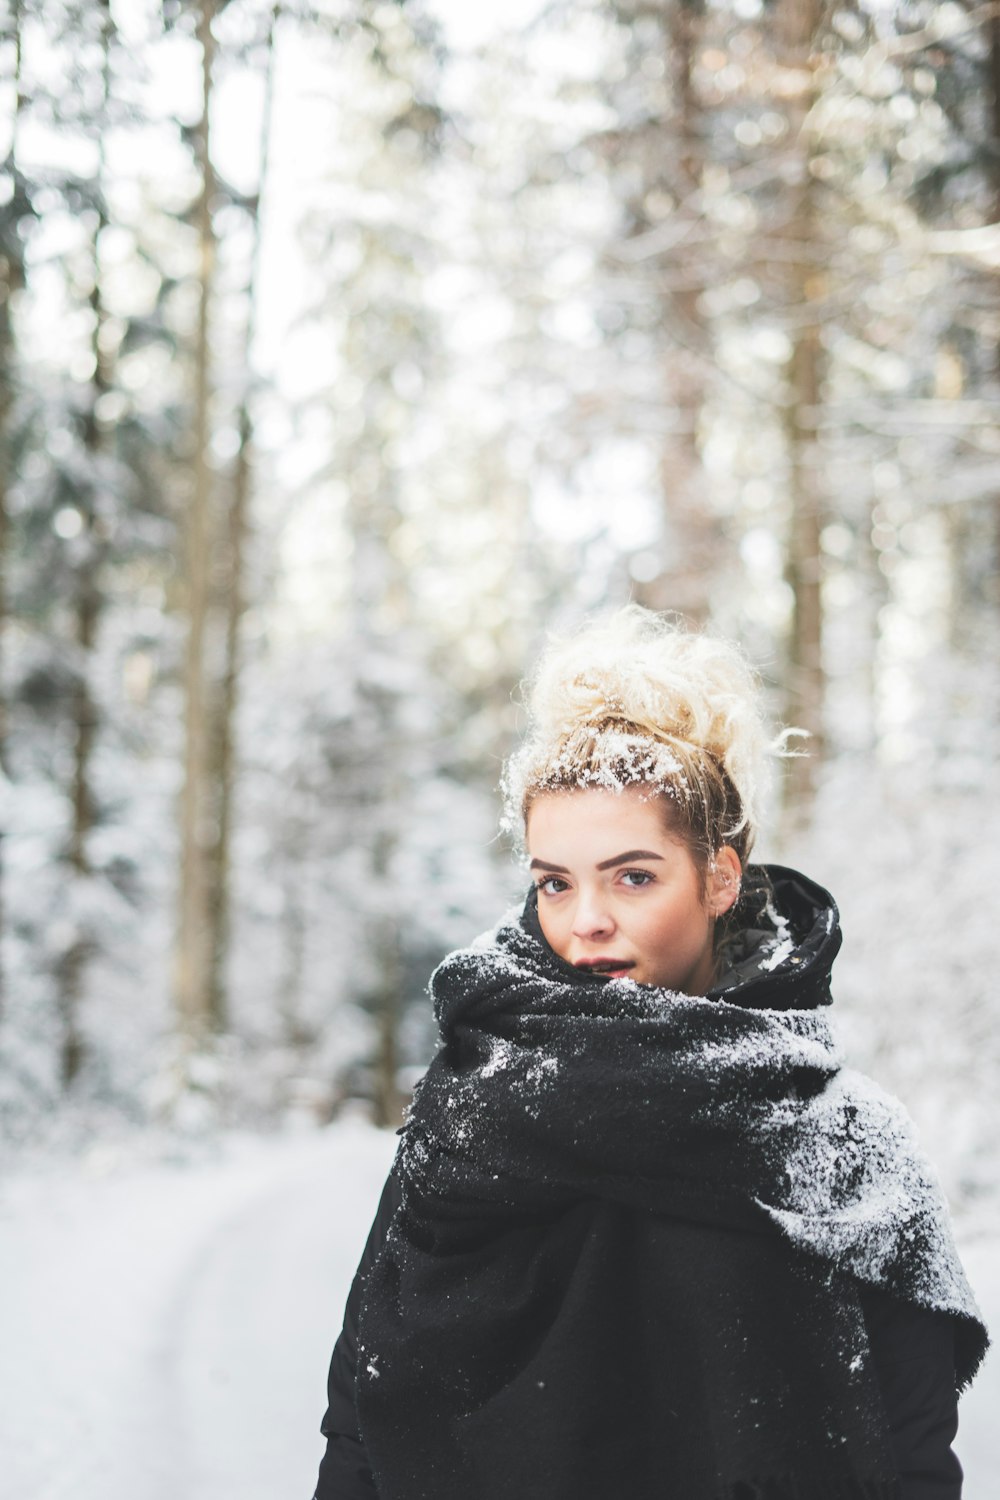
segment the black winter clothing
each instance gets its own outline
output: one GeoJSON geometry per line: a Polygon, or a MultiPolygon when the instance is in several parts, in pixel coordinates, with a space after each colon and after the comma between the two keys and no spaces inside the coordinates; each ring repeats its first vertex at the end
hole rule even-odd
{"type": "MultiPolygon", "coordinates": [[[[958,1420],[951,1318],[910,1306],[874,1289],[863,1290],[862,1305],[887,1418],[894,1460],[900,1476],[899,1500],[961,1500],[962,1469],[952,1447],[958,1420]]],[[[397,1173],[391,1171],[346,1306],[343,1330],[334,1347],[328,1378],[328,1408],[320,1428],[328,1440],[313,1500],[377,1500],[377,1493],[358,1426],[355,1398],[358,1322],[364,1282],[384,1241],[388,1226],[401,1198],[397,1173]]]]}
{"type": "MultiPolygon", "coordinates": [[[[532,977],[538,934],[530,901],[523,919],[525,931],[530,935],[526,940],[512,930],[510,941],[515,955],[514,982],[521,983],[517,976],[526,972],[528,988],[524,989],[527,1010],[512,1012],[511,1023],[516,1025],[516,1015],[523,1014],[527,1019],[529,1047],[540,1026],[551,1040],[566,1032],[574,1047],[561,1055],[572,1083],[572,1069],[584,1054],[578,1052],[576,1041],[591,1045],[602,1036],[594,1056],[599,1071],[602,1067],[603,1049],[607,1043],[614,1043],[618,1032],[617,1044],[620,1047],[624,1038],[624,1057],[631,1057],[631,1043],[627,1039],[634,1034],[642,1045],[661,1034],[663,1041],[657,1045],[679,1048],[680,1067],[689,1064],[692,1057],[703,1055],[710,1060],[709,1072],[701,1075],[683,1072],[674,1081],[672,1073],[659,1080],[660,1094],[652,1101],[654,1111],[665,1108],[670,1113],[676,1112],[682,1128],[687,1106],[688,1088],[709,1086],[715,1098],[719,1075],[716,1073],[720,1064],[724,1068],[733,1064],[719,1063],[719,1054],[711,1042],[717,1026],[722,1028],[720,1035],[730,1038],[724,1043],[732,1060],[743,1054],[733,1050],[733,1042],[743,1047],[749,1043],[754,1054],[748,1079],[758,1078],[758,1091],[763,1079],[765,1089],[773,1086],[768,1080],[773,1079],[784,1094],[788,1087],[767,1063],[767,1047],[776,1047],[780,1067],[783,1047],[781,1038],[785,1034],[781,1026],[777,1028],[777,1041],[774,1040],[772,1023],[763,1015],[759,1021],[740,1021],[739,1016],[746,1016],[748,1010],[753,1010],[755,1007],[766,1011],[787,1010],[791,1012],[821,1006],[829,1001],[828,987],[829,962],[839,945],[839,932],[836,929],[836,910],[826,893],[794,876],[784,880],[785,913],[806,914],[793,934],[796,943],[793,957],[787,955],[792,951],[787,941],[787,931],[783,931],[781,943],[771,926],[765,925],[758,939],[736,946],[730,956],[729,969],[712,991],[727,1002],[718,1009],[703,1002],[676,1009],[673,1006],[668,1007],[665,1012],[661,1003],[657,1008],[657,993],[632,986],[630,990],[617,991],[611,986],[605,992],[607,1005],[600,995],[600,985],[595,999],[592,979],[588,996],[566,991],[566,980],[556,973],[556,985],[563,984],[563,989],[554,988],[539,970],[540,979],[544,982],[541,993],[532,977]],[[551,1010],[559,995],[567,995],[565,1012],[551,1010]],[[600,1033],[594,1031],[594,1023],[586,1020],[588,1014],[595,1014],[602,1025],[600,1033]],[[708,1044],[708,1053],[699,1054],[697,1051],[692,1053],[689,1047],[704,1048],[708,1044]],[[762,1060],[770,1072],[760,1072],[762,1060]],[[528,963],[527,972],[515,965],[528,963]],[[560,1014],[565,1013],[566,1021],[560,1020],[560,1014]],[[677,1109],[678,1097],[681,1099],[679,1112],[677,1109]],[[824,900],[828,903],[828,907],[824,909],[824,900]],[[531,1020],[532,1015],[538,1016],[534,1021],[531,1020]],[[678,1096],[676,1090],[681,1089],[681,1094],[678,1096]]],[[[848,1290],[848,1302],[853,1298],[853,1325],[859,1330],[855,1337],[863,1342],[866,1334],[870,1355],[869,1373],[863,1377],[864,1383],[849,1378],[849,1386],[854,1385],[854,1397],[848,1395],[848,1405],[839,1410],[839,1416],[833,1415],[835,1407],[830,1407],[831,1417],[818,1429],[821,1433],[831,1421],[837,1431],[854,1434],[842,1440],[858,1444],[859,1467],[855,1470],[851,1465],[828,1471],[824,1459],[813,1450],[813,1460],[803,1465],[799,1458],[797,1472],[800,1473],[798,1487],[794,1485],[786,1491],[782,1484],[781,1493],[816,1494],[821,1489],[837,1496],[898,1495],[900,1500],[954,1500],[961,1494],[961,1472],[949,1446],[956,1427],[956,1362],[964,1382],[982,1352],[969,1345],[969,1338],[981,1341],[981,1329],[966,1311],[957,1323],[946,1313],[928,1310],[926,1293],[912,1280],[914,1274],[926,1284],[926,1273],[934,1277],[937,1262],[919,1260],[911,1265],[905,1252],[904,1259],[897,1263],[888,1283],[899,1294],[891,1297],[888,1292],[864,1285],[869,1273],[860,1267],[860,1282],[853,1293],[848,1290]],[[954,1332],[956,1326],[963,1337],[960,1352],[955,1349],[954,1332]],[[900,1478],[898,1488],[889,1479],[894,1467],[900,1478]],[[843,1474],[840,1480],[832,1480],[832,1473],[843,1474]],[[913,1286],[913,1292],[907,1293],[906,1285],[913,1286]],[[848,1476],[857,1473],[856,1481],[848,1476]]],[[[736,1224],[728,1218],[736,1199],[719,1197],[712,1205],[702,1190],[705,1183],[724,1183],[727,1171],[732,1182],[731,1162],[753,1161],[738,1154],[748,1147],[753,1148],[750,1138],[747,1139],[746,1146],[741,1144],[740,1127],[737,1119],[731,1146],[725,1146],[723,1155],[718,1154],[718,1147],[711,1143],[730,1139],[725,1132],[701,1138],[696,1134],[691,1137],[692,1148],[709,1150],[687,1188],[679,1177],[666,1203],[671,1217],[659,1224],[655,1211],[647,1220],[642,1213],[632,1220],[637,1235],[636,1245],[647,1253],[646,1295],[649,1297],[651,1305],[660,1296],[661,1267],[675,1267],[674,1249],[679,1249],[682,1253],[688,1253],[687,1269],[680,1283],[684,1290],[667,1290],[659,1314],[652,1314],[656,1328],[665,1326],[660,1319],[671,1319],[670,1307],[677,1307],[670,1297],[685,1297],[689,1285],[694,1302],[700,1296],[699,1276],[703,1279],[709,1263],[698,1258],[703,1248],[709,1259],[721,1255],[722,1275],[727,1276],[749,1255],[754,1265],[760,1267],[755,1275],[764,1276],[760,1286],[764,1295],[778,1296],[779,1301],[771,1303],[777,1321],[775,1335],[768,1330],[769,1312],[761,1323],[760,1310],[755,1308],[756,1291],[748,1301],[746,1291],[737,1294],[735,1321],[752,1340],[742,1342],[745,1352],[755,1348],[768,1360],[774,1357],[774,1336],[780,1341],[778,1346],[779,1363],[788,1360],[788,1370],[797,1369],[799,1384],[781,1399],[780,1410],[776,1410],[772,1401],[764,1394],[758,1412],[768,1411],[780,1430],[782,1411],[794,1421],[786,1403],[792,1399],[791,1413],[795,1410],[795,1401],[801,1395],[805,1398],[815,1370],[818,1380],[821,1364],[827,1359],[831,1336],[839,1325],[837,1307],[847,1307],[842,1294],[831,1292],[832,1300],[818,1289],[819,1283],[812,1276],[812,1292],[805,1291],[805,1282],[794,1291],[799,1300],[799,1313],[793,1313],[790,1322],[780,1311],[782,1277],[791,1276],[793,1281],[800,1281],[795,1259],[801,1252],[791,1249],[783,1237],[777,1238],[770,1221],[763,1227],[752,1219],[745,1226],[750,1231],[733,1252],[730,1235],[736,1224]],[[724,1203],[726,1217],[719,1221],[718,1229],[711,1229],[710,1221],[724,1203]],[[695,1211],[688,1230],[684,1226],[684,1204],[695,1211]],[[668,1247],[666,1261],[656,1246],[668,1247]],[[703,1220],[703,1209],[708,1211],[708,1221],[703,1220]],[[820,1361],[819,1365],[810,1362],[815,1357],[820,1361]],[[690,1250],[694,1248],[694,1259],[690,1259],[690,1250]],[[747,1309],[745,1321],[741,1311],[747,1309]]],[[[423,1127],[420,1126],[421,1112],[417,1111],[416,1135],[411,1127],[409,1131],[410,1173],[417,1174],[412,1178],[412,1189],[417,1194],[422,1179],[422,1162],[429,1162],[429,1171],[440,1170],[435,1168],[435,1132],[444,1127],[445,1135],[440,1137],[447,1173],[452,1173],[453,1167],[447,1165],[453,1159],[462,1173],[479,1172],[479,1186],[475,1188],[474,1180],[463,1177],[462,1181],[468,1180],[475,1188],[475,1201],[484,1188],[488,1195],[493,1191],[489,1184],[514,1180],[505,1178],[506,1166],[502,1154],[486,1160],[493,1148],[493,1138],[487,1129],[487,1135],[479,1139],[472,1158],[467,1157],[469,1130],[475,1131],[482,1106],[491,1100],[494,1108],[498,1101],[501,1113],[496,1118],[504,1120],[503,1089],[514,1082],[513,1071],[496,1080],[493,1075],[518,1063],[525,1054],[516,1051],[522,1046],[517,1030],[508,1030],[500,1012],[496,1024],[487,1019],[498,1003],[502,1007],[506,1002],[508,962],[501,953],[491,971],[488,963],[484,970],[477,954],[464,961],[462,955],[454,956],[459,962],[451,970],[455,975],[450,992],[439,987],[446,1013],[449,1004],[461,1007],[455,1016],[461,1026],[463,997],[472,982],[474,991],[480,982],[488,987],[483,990],[478,1010],[469,1016],[472,1030],[459,1031],[456,1036],[466,1035],[471,1038],[471,1044],[481,1045],[475,1038],[482,1037],[490,1052],[478,1065],[479,1072],[475,1071],[477,1064],[472,1056],[473,1074],[467,1072],[468,1062],[463,1062],[461,1050],[448,1059],[439,1059],[445,1069],[437,1068],[438,1081],[423,1092],[423,1127]],[[459,1157],[449,1156],[449,1127],[461,1112],[452,1108],[463,1103],[453,1091],[457,1089],[461,1093],[466,1084],[475,1084],[473,1115],[463,1115],[464,1126],[458,1131],[459,1157]],[[431,1152],[429,1157],[424,1143],[425,1136],[420,1133],[428,1128],[433,1133],[427,1138],[431,1152]],[[516,1054],[508,1055],[512,1044],[516,1054]],[[464,1153],[467,1165],[461,1165],[464,1153]],[[490,989],[490,975],[495,975],[490,989]],[[501,1174],[498,1180],[493,1169],[501,1174]],[[444,1093],[441,1093],[441,1084],[444,1084],[444,1093]]],[[[398,1356],[403,1354],[403,1348],[395,1340],[416,1337],[416,1370],[426,1370],[421,1335],[408,1334],[405,1325],[395,1334],[391,1332],[392,1320],[398,1315],[392,1310],[395,1304],[395,1293],[390,1294],[390,1303],[385,1303],[386,1289],[400,1273],[408,1275],[406,1260],[399,1261],[400,1250],[394,1249],[387,1260],[380,1253],[385,1242],[384,1236],[401,1200],[401,1182],[395,1170],[391,1176],[347,1308],[344,1331],[332,1356],[329,1387],[329,1408],[322,1428],[330,1440],[316,1492],[317,1500],[356,1500],[356,1497],[374,1495],[377,1493],[371,1477],[368,1456],[357,1427],[356,1397],[358,1376],[368,1390],[389,1399],[388,1382],[380,1379],[380,1372],[370,1362],[359,1371],[356,1360],[358,1359],[358,1317],[361,1315],[362,1302],[374,1304],[372,1297],[364,1295],[370,1272],[379,1259],[379,1275],[371,1277],[371,1287],[381,1278],[378,1304],[389,1314],[389,1322],[382,1329],[380,1344],[377,1336],[376,1347],[395,1348],[398,1356]]],[[[592,1472],[584,1471],[584,1490],[589,1480],[594,1497],[598,1495],[603,1500],[615,1482],[606,1476],[619,1474],[617,1454],[630,1462],[630,1424],[635,1429],[635,1441],[644,1447],[648,1430],[629,1408],[627,1396],[623,1406],[619,1349],[613,1335],[613,1322],[611,1340],[600,1346],[604,1350],[596,1367],[591,1362],[589,1386],[594,1425],[601,1426],[600,1416],[601,1386],[592,1379],[604,1369],[608,1377],[605,1390],[606,1439],[593,1449],[595,1457],[600,1453],[605,1479],[596,1479],[592,1472]],[[609,1398],[617,1379],[618,1406],[609,1398]]],[[[383,1447],[377,1466],[380,1474],[383,1472],[380,1465],[387,1460],[398,1466],[401,1458],[406,1473],[412,1472],[405,1456],[411,1452],[410,1444],[421,1445],[422,1434],[431,1432],[431,1448],[428,1448],[428,1455],[433,1451],[433,1421],[429,1428],[415,1424],[415,1411],[424,1409],[421,1404],[424,1398],[420,1384],[411,1388],[415,1406],[408,1413],[396,1397],[389,1400],[379,1419],[382,1424],[380,1442],[395,1444],[395,1449],[383,1447]],[[410,1438],[392,1435],[397,1410],[409,1421],[410,1438]],[[387,1430],[383,1425],[387,1417],[391,1425],[387,1430]]],[[[802,1035],[802,1046],[795,1042],[796,1025],[792,1017],[792,1049],[788,1052],[789,1059],[795,1063],[796,1078],[800,1080],[800,1085],[793,1078],[790,1099],[801,1099],[800,1086],[807,1089],[807,1101],[817,1088],[825,1090],[824,1078],[829,1075],[829,1066],[821,1058],[822,1048],[817,1053],[814,1043],[821,1031],[815,1031],[810,1022],[802,1035]]],[[[733,1402],[733,1390],[729,1391],[729,1409],[734,1415],[723,1420],[736,1424],[732,1430],[727,1426],[726,1433],[745,1427],[747,1393],[756,1388],[765,1393],[768,1387],[759,1383],[753,1366],[744,1364],[744,1374],[736,1388],[736,1401],[733,1402]]],[[[645,1121],[640,1120],[637,1116],[632,1127],[625,1116],[624,1122],[619,1118],[620,1143],[626,1154],[617,1158],[606,1157],[612,1168],[616,1160],[623,1163],[629,1160],[629,1142],[635,1137],[643,1141],[643,1149],[647,1151],[651,1148],[648,1137],[644,1141],[642,1127],[660,1129],[658,1114],[648,1113],[651,1102],[647,1097],[643,1102],[647,1106],[645,1121]]],[[[522,1134],[520,1138],[512,1138],[509,1149],[515,1154],[510,1159],[519,1181],[525,1181],[525,1167],[531,1169],[531,1152],[549,1149],[544,1143],[549,1137],[536,1138],[530,1125],[527,1135],[522,1134]]],[[[745,1450],[744,1459],[736,1461],[736,1474],[732,1478],[739,1478],[740,1463],[744,1465],[743,1476],[762,1471],[754,1468],[757,1455],[768,1453],[766,1434],[763,1448],[752,1432],[760,1423],[750,1422],[749,1437],[737,1438],[745,1450]]],[[[526,1415],[529,1422],[536,1422],[539,1410],[536,1400],[529,1395],[528,1406],[518,1409],[512,1423],[509,1410],[507,1424],[502,1428],[501,1451],[506,1446],[506,1435],[509,1433],[510,1447],[516,1450],[519,1446],[523,1447],[523,1434],[509,1429],[519,1425],[519,1415],[526,1415]]],[[[682,1382],[684,1369],[689,1368],[683,1358],[679,1367],[676,1364],[671,1388],[674,1393],[667,1404],[682,1406],[695,1429],[699,1425],[699,1413],[705,1408],[689,1401],[687,1392],[677,1385],[677,1368],[682,1382]]],[[[644,1477],[624,1488],[638,1500],[643,1500],[650,1483],[657,1483],[663,1465],[643,1469],[641,1466],[634,1471],[644,1477]]],[[[850,1155],[856,1141],[873,1141],[875,1151],[880,1154],[878,1129],[874,1136],[869,1122],[868,1133],[856,1136],[851,1126],[852,1115],[848,1118],[848,1131],[840,1136],[841,1143],[835,1149],[839,1152],[845,1144],[850,1155]]],[[[599,1217],[586,1231],[588,1245],[594,1232],[598,1237],[594,1243],[600,1246],[602,1235],[607,1233],[607,1223],[628,1225],[631,1210],[625,1210],[625,1221],[611,1203],[612,1220],[603,1223],[599,1217]]],[[[555,1108],[562,1108],[565,1117],[580,1120],[581,1095],[563,1095],[561,1085],[555,1108]]],[[[402,1243],[404,1251],[407,1242],[406,1235],[428,1232],[420,1228],[419,1197],[412,1201],[418,1209],[417,1218],[408,1224],[412,1210],[407,1210],[404,1206],[402,1219],[404,1240],[402,1243]]],[[[624,1297],[635,1290],[617,1279],[594,1283],[603,1288],[598,1297],[603,1302],[604,1323],[608,1323],[607,1289],[620,1286],[624,1297]]],[[[794,1199],[787,1200],[788,1208],[779,1209],[778,1222],[781,1223],[781,1216],[790,1214],[797,1232],[814,1233],[800,1213],[789,1213],[797,1207],[794,1199]]],[[[832,1264],[841,1268],[836,1274],[853,1268],[849,1259],[843,1262],[835,1247],[832,1252],[817,1243],[815,1252],[832,1259],[832,1264]]],[[[693,1336],[700,1342],[711,1333],[717,1342],[718,1329],[701,1323],[700,1316],[695,1316],[693,1336]],[[706,1328],[704,1336],[698,1334],[698,1326],[706,1328]]],[[[572,1180],[570,1204],[576,1201],[574,1194],[590,1192],[587,1184],[591,1181],[585,1168],[582,1176],[572,1180]]],[[[858,1159],[858,1168],[849,1165],[846,1177],[844,1177],[844,1190],[853,1194],[856,1185],[856,1170],[865,1170],[863,1157],[858,1159]]],[[[417,1487],[405,1480],[400,1484],[400,1472],[396,1480],[393,1492],[404,1496],[426,1492],[419,1484],[417,1487]]],[[[544,1425],[535,1432],[537,1451],[543,1463],[552,1445],[546,1448],[546,1427],[544,1425]]],[[[763,1158],[750,1178],[751,1200],[762,1182],[762,1169],[765,1173],[769,1170],[763,1158]]],[[[509,1492],[495,1472],[490,1471],[489,1494],[506,1495],[509,1492]]],[[[674,1341],[679,1337],[691,1337],[690,1322],[685,1336],[680,1324],[673,1328],[670,1349],[673,1356],[683,1345],[674,1341]]],[[[545,1482],[538,1478],[536,1462],[528,1460],[526,1474],[529,1476],[528,1483],[538,1483],[540,1494],[545,1482]]],[[[448,1491],[465,1500],[465,1494],[469,1493],[469,1500],[475,1500],[468,1484],[460,1481],[448,1491]]],[[[841,1400],[836,1371],[833,1372],[834,1383],[822,1399],[841,1400]]],[[[570,1344],[567,1346],[570,1371],[588,1367],[573,1363],[572,1320],[569,1329],[570,1344]]],[[[953,1306],[954,1302],[936,1295],[930,1296],[930,1306],[953,1306]]],[[[732,1494],[758,1494],[758,1486],[736,1486],[732,1494]]],[[[544,1155],[539,1160],[543,1183],[552,1177],[544,1155]]],[[[762,1207],[769,1201],[778,1204],[771,1189],[756,1198],[762,1207]]],[[[844,1164],[841,1156],[832,1157],[834,1172],[843,1176],[844,1164]]],[[[728,1354],[723,1359],[727,1362],[718,1369],[720,1379],[729,1380],[728,1354]]],[[[927,1222],[932,1239],[938,1233],[933,1212],[927,1222]]],[[[441,1180],[446,1197],[442,1202],[446,1205],[451,1191],[448,1176],[441,1180]]],[[[572,1481],[567,1487],[563,1476],[563,1490],[575,1496],[579,1487],[572,1481]]],[[[815,1431],[816,1407],[803,1430],[815,1431]]],[[[654,1356],[650,1371],[662,1366],[662,1351],[654,1356]]],[[[602,1097],[610,1098],[600,1071],[596,1075],[602,1088],[602,1097]]],[[[580,1203],[582,1221],[591,1213],[586,1201],[580,1203]]],[[[617,1178],[617,1185],[612,1183],[612,1199],[621,1191],[620,1184],[625,1179],[617,1178]]],[[[389,1369],[395,1379],[400,1369],[406,1365],[399,1366],[397,1358],[389,1369]]],[[[683,1136],[663,1136],[668,1145],[687,1138],[683,1136]]],[[[372,1325],[369,1315],[365,1314],[365,1327],[370,1342],[372,1325]]],[[[416,1268],[421,1264],[419,1240],[415,1242],[416,1268]]],[[[867,1356],[851,1362],[851,1370],[863,1365],[867,1356]]],[[[556,1388],[550,1381],[537,1381],[539,1387],[548,1385],[555,1395],[556,1388]]],[[[657,1410],[663,1405],[662,1393],[665,1387],[660,1386],[660,1405],[654,1400],[651,1403],[657,1410]]],[[[657,1086],[655,1074],[644,1074],[647,1082],[657,1086]]],[[[669,1445],[662,1451],[676,1455],[681,1450],[669,1445]]],[[[653,1160],[663,1163],[653,1142],[653,1160]]],[[[810,1400],[820,1399],[815,1392],[802,1408],[805,1415],[810,1400]]],[[[723,1389],[711,1383],[716,1377],[709,1375],[709,1390],[723,1389]]],[[[892,1238],[887,1241],[890,1253],[895,1258],[899,1252],[892,1249],[892,1238]]],[[[558,1122],[558,1114],[544,1128],[547,1131],[558,1122]]],[[[710,1278],[706,1285],[724,1287],[725,1282],[717,1283],[710,1278]]],[[[480,1289],[488,1300],[490,1283],[480,1289]]],[[[722,1105],[726,1104],[726,1092],[717,1094],[722,1105]]],[[[548,1374],[548,1367],[537,1367],[535,1373],[548,1374]]],[[[424,1303],[419,1299],[409,1305],[422,1309],[424,1303]]],[[[456,1344],[456,1358],[467,1358],[456,1344]]],[[[669,1063],[670,1052],[656,1054],[669,1063]]],[[[677,1484],[678,1474],[663,1475],[677,1484]]],[[[680,1439],[684,1450],[690,1445],[685,1436],[680,1439]]],[[[862,1116],[858,1117],[860,1127],[866,1103],[861,1099],[862,1116]]],[[[608,1243],[618,1243],[616,1229],[608,1243]]],[[[950,1274],[945,1253],[945,1281],[950,1274]]],[[[435,1328],[433,1308],[428,1327],[435,1328]]],[[[584,1443],[590,1443],[590,1431],[584,1432],[584,1443]]],[[[632,1168],[623,1164],[616,1170],[632,1171],[632,1168]]],[[[432,1263],[434,1279],[429,1285],[433,1287],[438,1279],[432,1263]]],[[[787,1439],[778,1438],[778,1452],[787,1439]]],[[[745,1269],[739,1285],[746,1285],[745,1269]]],[[[843,1215],[835,1214],[836,1221],[842,1223],[843,1215]]],[[[463,1189],[455,1203],[461,1205],[463,1189]]],[[[656,1198],[647,1206],[655,1210],[656,1198]]],[[[593,1297],[585,1306],[596,1306],[593,1297]]],[[[792,872],[776,872],[782,878],[792,872]]],[[[426,1491],[428,1494],[435,1492],[433,1484],[426,1491]]],[[[905,1236],[912,1242],[912,1229],[905,1236]]],[[[839,1449],[841,1456],[852,1449],[839,1449]]],[[[682,1426],[682,1434],[693,1429],[682,1426]]],[[[585,1093],[583,1115],[587,1114],[585,1093]]],[[[791,1282],[787,1284],[787,1291],[792,1294],[791,1282]]],[[[743,1073],[737,1074],[737,1082],[743,1079],[743,1073]]],[[[433,1233],[433,1220],[429,1221],[430,1232],[433,1233]]],[[[611,1075],[607,1077],[609,1087],[613,1082],[611,1075]]],[[[612,1303],[617,1293],[610,1291],[612,1303]]],[[[694,1346],[688,1349],[689,1355],[695,1352],[694,1346]]],[[[785,1426],[785,1433],[796,1430],[785,1426]]],[[[569,976],[579,982],[580,975],[569,976]]],[[[804,1248],[811,1249],[808,1238],[804,1248]]],[[[748,1104],[755,1095],[747,1095],[748,1104]]],[[[422,1374],[417,1380],[422,1383],[425,1378],[422,1374]]],[[[446,1021],[441,1021],[447,1035],[446,1021]]],[[[509,1459],[516,1469],[516,1459],[509,1459]]],[[[637,1204],[642,1205],[643,1199],[638,1197],[637,1204]]],[[[808,1113],[808,1102],[802,1106],[808,1113]]],[[[914,1252],[919,1256],[923,1253],[918,1249],[914,1252]]],[[[747,1206],[753,1210],[753,1200],[747,1206]]],[[[406,1420],[401,1430],[407,1430],[406,1420]]],[[[569,1250],[572,1259],[576,1252],[569,1250]]],[[[551,954],[551,950],[546,950],[554,960],[555,956],[551,954]]],[[[536,1118],[533,1108],[528,1110],[536,1118]]],[[[631,1264],[627,1257],[623,1264],[631,1264]]],[[[707,1486],[714,1493],[715,1486],[707,1486]]],[[[846,1207],[848,1199],[841,1200],[846,1207]]],[[[427,1409],[434,1412],[433,1404],[427,1409]]],[[[681,1483],[686,1494],[687,1486],[681,1483]]],[[[477,1306],[485,1306],[485,1303],[477,1303],[477,1306]]],[[[750,1408],[750,1416],[753,1415],[753,1409],[750,1408]]],[[[558,1411],[557,1407],[553,1407],[554,1411],[558,1411]]]]}

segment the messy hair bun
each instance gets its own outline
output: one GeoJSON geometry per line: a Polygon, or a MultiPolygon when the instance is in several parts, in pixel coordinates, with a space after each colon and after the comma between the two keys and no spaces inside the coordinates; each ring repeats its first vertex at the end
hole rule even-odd
{"type": "Polygon", "coordinates": [[[668,618],[632,604],[568,638],[553,640],[540,660],[528,689],[529,728],[525,741],[506,766],[503,782],[506,826],[523,830],[532,802],[542,791],[591,787],[619,790],[626,785],[646,784],[669,800],[671,819],[697,856],[709,861],[723,843],[731,845],[745,863],[755,836],[768,742],[761,715],[758,678],[738,647],[724,640],[686,630],[668,618]]]}

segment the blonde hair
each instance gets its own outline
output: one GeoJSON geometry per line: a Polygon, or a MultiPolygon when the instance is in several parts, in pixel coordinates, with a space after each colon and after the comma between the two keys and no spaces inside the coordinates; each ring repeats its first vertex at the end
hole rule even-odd
{"type": "Polygon", "coordinates": [[[566,638],[552,640],[540,660],[528,688],[529,729],[522,745],[507,763],[502,782],[506,828],[520,836],[535,798],[544,791],[598,787],[619,792],[626,785],[645,785],[663,797],[668,820],[704,868],[724,843],[734,848],[744,865],[755,838],[769,742],[761,712],[759,678],[734,643],[688,630],[670,618],[632,604],[566,638]]]}

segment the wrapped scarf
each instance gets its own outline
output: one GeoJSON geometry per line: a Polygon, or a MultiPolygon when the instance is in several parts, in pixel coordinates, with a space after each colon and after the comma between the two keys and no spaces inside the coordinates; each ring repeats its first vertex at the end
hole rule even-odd
{"type": "Polygon", "coordinates": [[[705,998],[580,973],[544,943],[531,896],[523,913],[440,964],[431,984],[443,1045],[416,1092],[398,1155],[403,1197],[366,1288],[359,1330],[358,1415],[381,1500],[654,1500],[890,1500],[897,1490],[858,1294],[860,1282],[955,1319],[957,1383],[966,1385],[984,1354],[987,1338],[953,1244],[945,1202],[901,1107],[864,1078],[841,1067],[826,1017],[830,966],[840,944],[836,907],[826,892],[793,872],[771,867],[775,919],[705,998]]]}

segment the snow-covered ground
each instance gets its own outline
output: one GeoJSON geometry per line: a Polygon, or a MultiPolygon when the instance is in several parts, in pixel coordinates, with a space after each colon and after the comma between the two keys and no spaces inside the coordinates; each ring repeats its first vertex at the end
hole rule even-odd
{"type": "MultiPolygon", "coordinates": [[[[229,1140],[214,1161],[140,1166],[96,1154],[81,1165],[12,1177],[0,1191],[0,1449],[6,1500],[309,1500],[322,1447],[317,1428],[325,1406],[325,1371],[354,1268],[396,1143],[395,1136],[344,1123],[323,1133],[275,1141],[229,1140]]],[[[993,1356],[964,1404],[959,1450],[967,1468],[967,1500],[1000,1500],[994,1414],[1000,1407],[1000,1355],[993,1356]]],[[[965,1257],[988,1319],[1000,1329],[1000,1245],[994,1240],[970,1244],[965,1257]]]]}
{"type": "Polygon", "coordinates": [[[325,1406],[325,1373],[351,1277],[396,1143],[394,1135],[346,1124],[327,1132],[279,1142],[230,1141],[216,1163],[129,1167],[92,1159],[91,1170],[8,1181],[0,1196],[0,1442],[7,1500],[310,1500],[323,1444],[318,1430],[325,1406]]]}

